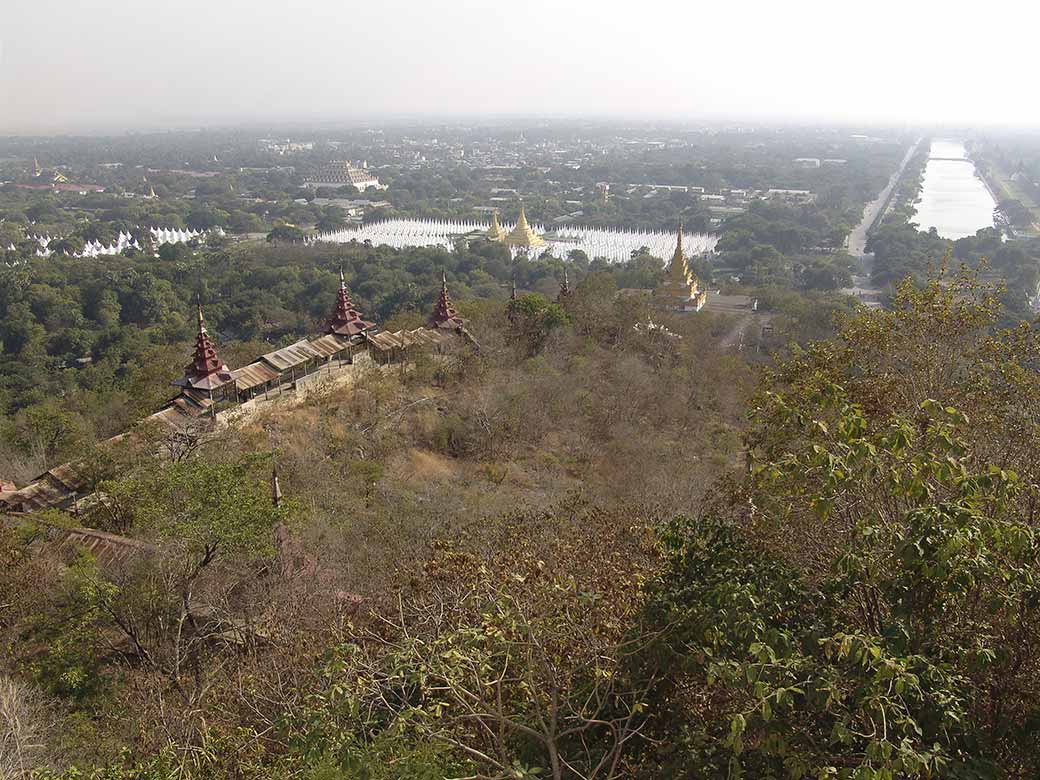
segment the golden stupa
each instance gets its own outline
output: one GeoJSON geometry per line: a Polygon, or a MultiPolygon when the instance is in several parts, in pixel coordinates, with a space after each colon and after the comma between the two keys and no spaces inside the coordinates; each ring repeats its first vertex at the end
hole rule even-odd
{"type": "Polygon", "coordinates": [[[497,211],[494,211],[492,218],[492,226],[486,231],[485,236],[492,241],[501,241],[507,236],[500,224],[497,211]]]}
{"type": "Polygon", "coordinates": [[[706,293],[700,289],[698,281],[689,270],[682,243],[682,228],[681,223],[678,230],[676,249],[665,271],[665,278],[654,292],[653,299],[658,305],[678,311],[699,311],[706,301],[706,293]]]}
{"type": "Polygon", "coordinates": [[[527,221],[523,204],[521,204],[520,211],[517,223],[513,230],[506,236],[504,240],[507,245],[517,247],[530,249],[540,247],[546,245],[545,239],[536,233],[530,226],[527,221]]]}

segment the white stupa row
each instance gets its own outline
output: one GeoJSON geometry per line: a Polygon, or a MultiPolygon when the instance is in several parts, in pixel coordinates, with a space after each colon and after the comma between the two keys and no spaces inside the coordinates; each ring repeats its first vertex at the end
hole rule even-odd
{"type": "MultiPolygon", "coordinates": [[[[74,256],[83,257],[110,256],[120,254],[128,248],[141,249],[140,245],[129,232],[120,231],[115,242],[105,245],[96,240],[86,242],[82,251],[74,256]]],[[[224,236],[224,231],[218,227],[210,231],[187,230],[174,228],[159,228],[151,227],[149,229],[154,245],[185,243],[205,237],[209,233],[224,236]]],[[[29,236],[29,240],[34,240],[40,245],[35,254],[42,257],[50,256],[52,252],[48,247],[54,237],[48,236],[29,236]]]]}
{"type": "MultiPolygon", "coordinates": [[[[5,257],[0,263],[0,266],[9,268],[23,264],[26,260],[9,260],[5,257]]],[[[12,252],[16,250],[15,244],[11,244],[6,247],[6,251],[12,252]]]]}
{"type": "MultiPolygon", "coordinates": [[[[174,228],[157,228],[153,227],[149,229],[156,246],[167,243],[175,244],[178,243],[185,243],[189,241],[197,239],[205,235],[207,231],[200,231],[192,229],[185,230],[174,228]]],[[[223,230],[216,228],[220,235],[223,235],[223,230]]]]}
{"type": "MultiPolygon", "coordinates": [[[[562,227],[554,232],[546,233],[541,225],[532,225],[535,232],[543,235],[548,244],[534,251],[538,256],[547,253],[564,258],[571,250],[583,250],[590,259],[604,258],[612,262],[626,262],[634,252],[646,247],[652,255],[666,259],[673,254],[676,243],[676,232],[570,226],[562,227]]],[[[490,223],[459,220],[410,219],[388,219],[369,224],[321,234],[309,239],[308,243],[318,242],[347,243],[354,241],[397,248],[414,247],[440,247],[453,252],[456,237],[475,232],[485,233],[490,227],[490,223]]],[[[689,255],[694,255],[712,251],[719,237],[709,234],[684,234],[684,247],[689,255]]],[[[508,234],[516,225],[503,223],[502,227],[508,234]]],[[[510,250],[514,257],[526,251],[515,247],[510,250]]]]}
{"type": "MultiPolygon", "coordinates": [[[[555,256],[564,257],[572,250],[582,250],[591,259],[602,257],[614,262],[627,262],[634,253],[645,247],[652,256],[668,260],[676,249],[676,232],[672,230],[625,230],[614,228],[598,228],[578,226],[567,226],[558,230],[554,235],[544,237],[549,241],[555,256]]],[[[683,244],[685,252],[690,256],[699,255],[713,251],[720,238],[714,234],[684,233],[683,244]]]]}

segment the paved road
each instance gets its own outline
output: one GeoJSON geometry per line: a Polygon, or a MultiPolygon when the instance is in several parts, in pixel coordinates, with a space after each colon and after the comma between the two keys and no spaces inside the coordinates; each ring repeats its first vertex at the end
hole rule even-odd
{"type": "Polygon", "coordinates": [[[773,315],[760,313],[748,313],[741,316],[719,342],[719,350],[725,350],[736,348],[740,350],[746,347],[745,343],[749,336],[753,338],[757,334],[761,334],[763,329],[770,325],[773,319],[773,315]]]}
{"type": "Polygon", "coordinates": [[[919,138],[906,153],[898,170],[893,174],[888,183],[875,200],[870,203],[864,208],[863,217],[860,223],[851,231],[847,240],[847,251],[856,258],[865,255],[865,246],[867,238],[867,232],[880,211],[884,208],[890,194],[898,183],[907,165],[921,142],[919,138]]]}

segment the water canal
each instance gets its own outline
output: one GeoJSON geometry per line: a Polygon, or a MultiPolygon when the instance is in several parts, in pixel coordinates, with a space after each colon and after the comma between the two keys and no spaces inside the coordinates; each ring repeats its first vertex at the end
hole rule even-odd
{"type": "Polygon", "coordinates": [[[923,231],[934,227],[940,236],[949,239],[956,239],[975,234],[978,229],[994,226],[993,211],[996,204],[986,185],[976,174],[974,163],[967,157],[964,143],[959,140],[932,140],[919,199],[915,205],[917,214],[913,219],[923,231]]]}

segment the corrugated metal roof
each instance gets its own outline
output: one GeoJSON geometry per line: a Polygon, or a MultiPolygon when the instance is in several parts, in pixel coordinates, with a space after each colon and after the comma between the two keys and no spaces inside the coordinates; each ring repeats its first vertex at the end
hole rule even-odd
{"type": "Polygon", "coordinates": [[[399,348],[404,345],[394,334],[385,332],[380,333],[368,336],[368,341],[370,345],[384,352],[395,348],[399,348]]]}
{"type": "Polygon", "coordinates": [[[199,417],[208,411],[212,404],[208,399],[199,400],[191,398],[185,395],[181,395],[173,400],[170,404],[171,407],[176,409],[182,414],[189,417],[199,417]]]}
{"type": "Polygon", "coordinates": [[[86,528],[71,528],[67,529],[53,529],[51,544],[58,549],[72,547],[77,549],[85,547],[93,553],[96,559],[103,563],[112,563],[124,561],[134,555],[149,555],[159,550],[156,546],[142,541],[86,528]]]}
{"type": "Polygon", "coordinates": [[[276,370],[262,362],[259,361],[237,369],[232,372],[239,390],[247,390],[266,383],[278,377],[281,374],[276,370]]]}
{"type": "Polygon", "coordinates": [[[395,348],[400,349],[409,347],[414,345],[437,344],[448,338],[445,334],[425,328],[419,328],[409,331],[402,330],[393,333],[383,332],[367,335],[367,341],[381,351],[385,352],[395,348]]]}
{"type": "Polygon", "coordinates": [[[197,406],[202,407],[208,407],[213,403],[208,393],[204,393],[193,389],[186,389],[181,393],[181,397],[185,398],[197,406]]]}
{"type": "Polygon", "coordinates": [[[53,468],[46,473],[66,490],[73,492],[84,486],[87,481],[84,477],[77,473],[70,462],[53,468]]]}
{"type": "Polygon", "coordinates": [[[309,342],[309,346],[324,357],[326,357],[337,354],[350,347],[351,343],[349,339],[337,335],[329,334],[309,342]]]}
{"type": "Polygon", "coordinates": [[[262,359],[280,372],[284,372],[296,366],[301,365],[314,358],[323,356],[311,348],[306,339],[293,344],[276,351],[263,355],[262,359]]]}
{"type": "Polygon", "coordinates": [[[174,406],[170,406],[150,416],[148,419],[157,421],[167,425],[176,430],[181,430],[190,418],[183,413],[180,409],[174,406]]]}
{"type": "Polygon", "coordinates": [[[5,494],[5,503],[16,511],[31,511],[58,505],[73,494],[59,481],[51,476],[49,471],[45,475],[19,490],[12,493],[5,494]]]}

